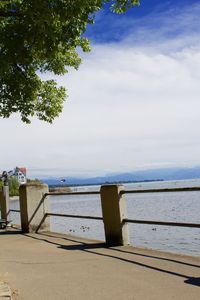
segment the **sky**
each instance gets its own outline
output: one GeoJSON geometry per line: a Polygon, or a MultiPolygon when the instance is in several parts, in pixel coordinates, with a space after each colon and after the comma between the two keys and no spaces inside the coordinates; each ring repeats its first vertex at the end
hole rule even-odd
{"type": "MultiPolygon", "coordinates": [[[[200,103],[199,99],[200,95],[200,2],[193,0],[141,0],[141,5],[122,15],[112,14],[107,7],[97,13],[95,25],[89,26],[85,34],[91,40],[92,52],[85,54],[81,54],[83,62],[78,71],[72,70],[66,75],[57,78],[58,83],[66,87],[69,95],[61,115],[51,125],[34,119],[30,125],[23,124],[17,114],[8,119],[0,119],[1,141],[0,171],[12,169],[16,166],[26,166],[29,178],[61,177],[66,176],[86,177],[128,172],[145,169],[193,166],[200,165],[200,103]]],[[[51,74],[46,74],[44,78],[49,79],[51,74]]]]}

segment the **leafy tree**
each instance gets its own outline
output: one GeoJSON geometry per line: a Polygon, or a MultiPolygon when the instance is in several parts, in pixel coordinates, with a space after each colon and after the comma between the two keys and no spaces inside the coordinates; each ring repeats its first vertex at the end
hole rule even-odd
{"type": "Polygon", "coordinates": [[[19,185],[20,185],[18,181],[15,177],[11,176],[13,177],[9,177],[9,195],[12,196],[18,196],[19,194],[19,185]]]}
{"type": "Polygon", "coordinates": [[[42,80],[38,74],[48,71],[58,75],[62,75],[67,73],[69,67],[78,68],[81,62],[76,48],[80,48],[86,52],[90,50],[89,42],[87,38],[83,36],[87,25],[94,23],[94,14],[105,5],[109,3],[112,11],[118,13],[124,13],[127,9],[139,4],[139,0],[31,0],[0,0],[0,116],[6,118],[15,112],[20,112],[22,121],[29,123],[31,116],[36,116],[40,119],[51,123],[55,117],[57,117],[62,110],[63,104],[66,98],[66,91],[63,87],[59,87],[54,80],[42,80]]]}
{"type": "Polygon", "coordinates": [[[0,192],[2,190],[3,184],[2,180],[0,178],[0,192]]]}

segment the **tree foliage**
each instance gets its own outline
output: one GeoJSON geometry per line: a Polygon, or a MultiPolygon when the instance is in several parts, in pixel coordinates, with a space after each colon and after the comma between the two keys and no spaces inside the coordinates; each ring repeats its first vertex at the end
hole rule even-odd
{"type": "Polygon", "coordinates": [[[3,183],[0,177],[0,190],[1,192],[3,185],[3,183]]]}
{"type": "Polygon", "coordinates": [[[19,187],[20,185],[17,179],[18,178],[16,178],[12,176],[13,177],[9,177],[9,195],[12,196],[18,196],[19,194],[19,187]]]}
{"type": "Polygon", "coordinates": [[[69,67],[78,68],[81,62],[77,49],[80,48],[85,52],[90,51],[89,41],[84,35],[87,24],[94,23],[94,14],[103,7],[106,3],[110,4],[111,10],[117,13],[124,13],[127,9],[139,4],[139,0],[31,0],[0,0],[0,117],[9,117],[12,113],[19,112],[23,121],[29,123],[32,116],[36,116],[40,119],[51,123],[55,117],[57,117],[62,110],[63,104],[66,98],[66,91],[63,87],[59,87],[55,80],[42,80],[39,74],[49,71],[57,75],[62,75],[66,73],[69,67]]]}
{"type": "Polygon", "coordinates": [[[30,184],[42,184],[42,180],[41,182],[40,180],[36,178],[34,179],[27,179],[27,183],[30,184]]]}

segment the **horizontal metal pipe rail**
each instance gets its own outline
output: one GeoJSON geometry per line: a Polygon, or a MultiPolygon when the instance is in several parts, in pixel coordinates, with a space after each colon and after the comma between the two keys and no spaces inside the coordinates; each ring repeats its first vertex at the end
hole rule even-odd
{"type": "Polygon", "coordinates": [[[46,213],[47,216],[56,216],[61,217],[76,218],[84,219],[99,220],[103,220],[103,218],[101,217],[88,216],[84,215],[73,215],[69,214],[53,213],[46,213]]]}
{"type": "Polygon", "coordinates": [[[20,210],[12,209],[11,210],[10,208],[9,213],[11,212],[15,212],[20,213],[20,210]]]}
{"type": "Polygon", "coordinates": [[[56,216],[61,217],[76,218],[84,219],[99,220],[103,220],[103,218],[101,217],[88,216],[78,215],[65,214],[57,213],[52,213],[48,212],[46,213],[45,213],[41,221],[36,230],[36,234],[38,232],[42,224],[48,216],[56,216]]]}
{"type": "Polygon", "coordinates": [[[128,194],[145,193],[159,193],[176,192],[185,192],[200,191],[200,187],[186,187],[182,188],[167,188],[155,189],[151,189],[135,190],[123,190],[119,193],[122,195],[123,194],[128,194]]]}
{"type": "Polygon", "coordinates": [[[50,192],[45,194],[46,196],[50,195],[52,196],[67,195],[99,195],[100,193],[100,191],[90,191],[86,192],[50,192]]]}
{"type": "Polygon", "coordinates": [[[128,219],[126,218],[122,220],[124,221],[122,222],[127,223],[141,224],[154,225],[171,226],[188,227],[196,228],[200,228],[200,224],[192,223],[184,223],[161,221],[145,220],[138,220],[128,219]]]}

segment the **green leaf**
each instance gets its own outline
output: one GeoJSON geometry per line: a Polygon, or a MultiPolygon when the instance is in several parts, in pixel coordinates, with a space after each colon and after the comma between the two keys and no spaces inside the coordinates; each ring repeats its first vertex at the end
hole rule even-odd
{"type": "Polygon", "coordinates": [[[95,17],[95,13],[103,7],[106,3],[110,3],[111,11],[118,13],[123,13],[132,7],[139,4],[139,0],[89,0],[85,1],[81,0],[31,0],[27,1],[21,0],[0,1],[0,105],[0,117],[7,118],[13,113],[19,112],[23,122],[30,123],[30,119],[35,116],[40,119],[51,123],[61,113],[65,99],[67,98],[66,90],[62,87],[57,86],[56,82],[52,80],[44,81],[38,76],[39,72],[51,72],[57,75],[62,75],[68,72],[68,67],[78,69],[81,62],[77,49],[81,48],[85,52],[91,51],[88,39],[84,35],[87,25],[94,23],[95,17]]]}

